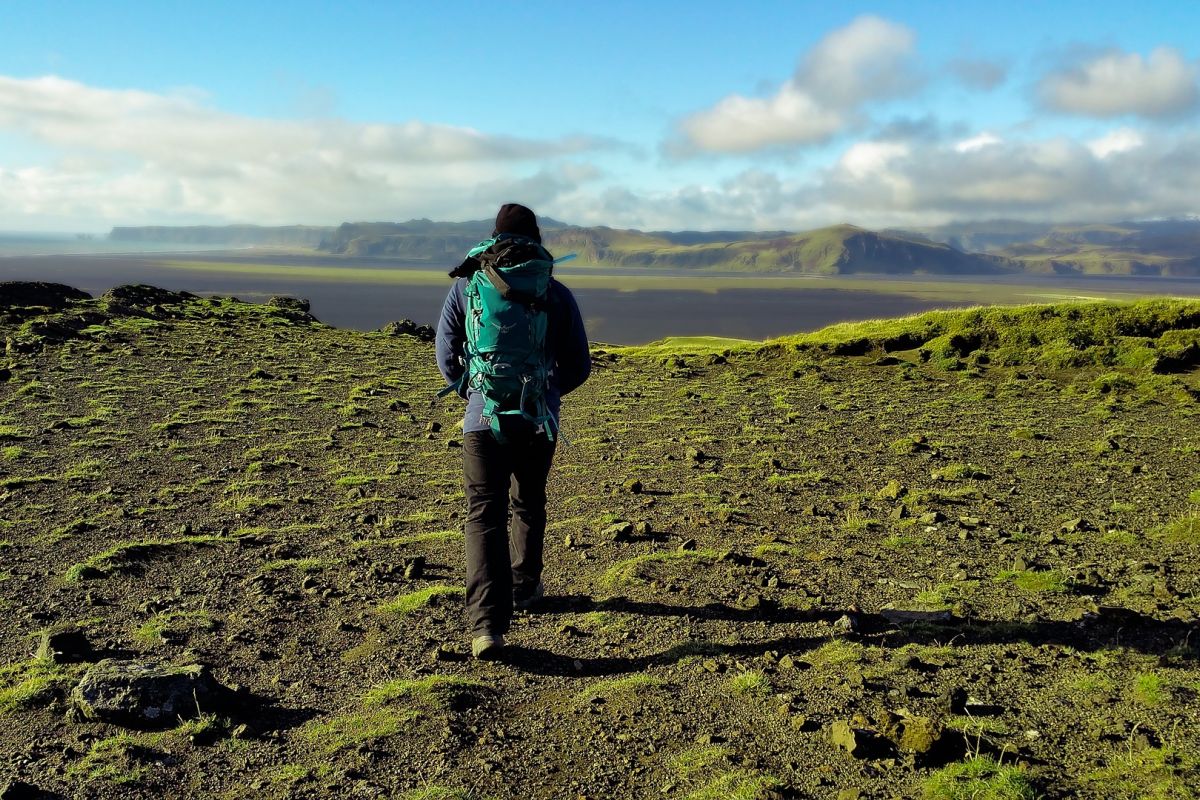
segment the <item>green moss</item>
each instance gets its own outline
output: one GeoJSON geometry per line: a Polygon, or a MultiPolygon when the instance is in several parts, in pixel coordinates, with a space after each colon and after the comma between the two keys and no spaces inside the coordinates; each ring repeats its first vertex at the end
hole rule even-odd
{"type": "Polygon", "coordinates": [[[602,700],[607,703],[631,701],[645,692],[663,687],[664,683],[661,679],[645,674],[635,674],[627,677],[597,680],[575,695],[574,700],[575,705],[584,705],[602,700]]]}
{"type": "Polygon", "coordinates": [[[762,697],[769,695],[772,689],[770,679],[760,670],[751,670],[739,673],[728,680],[727,685],[732,692],[739,695],[762,697]]]}
{"type": "Polygon", "coordinates": [[[671,770],[682,779],[689,780],[696,776],[712,769],[726,760],[733,753],[729,748],[718,745],[698,745],[683,750],[672,758],[670,764],[671,770]]]}
{"type": "Polygon", "coordinates": [[[135,638],[146,644],[157,644],[175,637],[186,635],[195,632],[211,632],[218,627],[217,622],[209,612],[201,610],[193,611],[175,611],[158,614],[137,628],[135,638]]]}
{"type": "Polygon", "coordinates": [[[450,597],[463,597],[466,590],[462,587],[443,585],[434,585],[427,588],[402,595],[394,600],[376,607],[379,613],[399,615],[405,615],[450,597]]]}
{"type": "Polygon", "coordinates": [[[64,575],[64,582],[73,583],[89,578],[100,577],[127,567],[133,562],[173,548],[184,546],[203,546],[217,543],[234,541],[236,537],[224,537],[213,535],[184,536],[178,539],[154,539],[123,543],[71,566],[64,575]]]}
{"type": "Polygon", "coordinates": [[[125,786],[138,785],[150,774],[150,762],[159,755],[156,749],[166,734],[142,733],[122,733],[117,735],[99,740],[93,743],[86,754],[67,769],[67,778],[86,783],[100,781],[125,786]]]}
{"type": "Polygon", "coordinates": [[[397,796],[397,800],[472,800],[473,794],[464,790],[452,789],[437,785],[430,785],[406,791],[397,796]]]}
{"type": "Polygon", "coordinates": [[[845,639],[834,639],[811,652],[806,659],[815,666],[834,667],[862,662],[866,658],[867,650],[865,646],[859,643],[845,639]]]}
{"type": "Polygon", "coordinates": [[[310,721],[299,729],[301,737],[312,743],[329,755],[373,741],[402,733],[420,716],[415,710],[380,707],[335,716],[322,720],[310,721]]]}
{"type": "Polygon", "coordinates": [[[997,574],[996,580],[1002,582],[1010,582],[1022,591],[1033,594],[1042,593],[1060,593],[1066,591],[1067,586],[1065,577],[1059,570],[1032,570],[1016,571],[1006,570],[997,574]]]}
{"type": "Polygon", "coordinates": [[[1039,796],[1032,783],[1023,771],[1015,767],[1004,766],[985,756],[979,756],[966,761],[952,764],[931,774],[922,784],[923,797],[927,800],[1036,800],[1039,796]]]}
{"type": "Polygon", "coordinates": [[[1200,543],[1200,513],[1193,511],[1180,516],[1157,528],[1152,532],[1155,536],[1171,543],[1190,544],[1200,543]]]}
{"type": "Polygon", "coordinates": [[[43,659],[32,660],[0,667],[0,716],[39,705],[55,695],[64,691],[72,673],[68,668],[43,659]]]}
{"type": "Polygon", "coordinates": [[[477,681],[446,675],[433,675],[425,678],[390,681],[370,689],[363,697],[363,705],[369,707],[377,707],[403,700],[411,701],[421,705],[442,708],[450,708],[489,692],[489,687],[477,681]]]}
{"type": "Polygon", "coordinates": [[[1160,674],[1152,672],[1146,672],[1135,675],[1130,690],[1130,697],[1143,706],[1155,707],[1163,705],[1170,697],[1170,691],[1165,685],[1160,674]]]}
{"type": "Polygon", "coordinates": [[[1192,800],[1195,796],[1196,779],[1200,773],[1200,766],[1194,757],[1190,757],[1170,745],[1161,747],[1125,748],[1111,752],[1104,767],[1083,776],[1084,782],[1095,785],[1104,797],[1114,800],[1192,800]]]}
{"type": "Polygon", "coordinates": [[[599,580],[600,585],[610,588],[631,583],[644,582],[645,578],[642,573],[645,568],[657,565],[668,565],[682,562],[697,561],[714,561],[720,557],[720,552],[713,550],[702,549],[693,551],[667,551],[647,554],[620,561],[605,570],[599,580]]]}
{"type": "Polygon", "coordinates": [[[782,789],[784,785],[776,777],[739,769],[719,775],[703,786],[686,795],[687,800],[757,800],[766,792],[782,789]]]}

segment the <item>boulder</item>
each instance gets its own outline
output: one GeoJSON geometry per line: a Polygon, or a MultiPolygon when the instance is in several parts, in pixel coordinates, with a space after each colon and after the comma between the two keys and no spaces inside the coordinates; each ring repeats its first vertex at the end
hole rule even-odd
{"type": "Polygon", "coordinates": [[[85,292],[63,284],[46,282],[2,281],[0,285],[0,308],[29,307],[46,307],[56,309],[64,308],[72,301],[93,299],[85,292]]]}
{"type": "Polygon", "coordinates": [[[226,704],[232,691],[215,680],[208,665],[198,664],[176,666],[161,662],[106,659],[90,667],[71,693],[71,704],[74,711],[85,719],[102,721],[130,727],[167,727],[177,725],[180,719],[193,718],[226,704]]]}
{"type": "Polygon", "coordinates": [[[307,314],[310,310],[310,303],[307,299],[284,296],[272,296],[267,300],[267,305],[303,314],[307,314]]]}
{"type": "Polygon", "coordinates": [[[389,322],[380,328],[379,332],[391,336],[412,336],[422,341],[433,341],[435,337],[435,331],[429,325],[419,325],[409,319],[402,319],[398,321],[389,322]]]}
{"type": "Polygon", "coordinates": [[[13,780],[0,788],[0,800],[38,800],[57,796],[43,790],[31,784],[18,780],[13,780]]]}
{"type": "Polygon", "coordinates": [[[898,714],[886,713],[880,725],[881,733],[891,741],[902,752],[918,755],[927,754],[934,750],[942,736],[942,727],[930,718],[902,713],[898,714]]]}
{"type": "Polygon", "coordinates": [[[109,303],[149,310],[151,306],[180,304],[193,299],[198,299],[196,295],[186,292],[175,292],[152,286],[141,284],[115,286],[102,294],[101,299],[109,303]]]}
{"type": "Polygon", "coordinates": [[[854,757],[861,759],[881,758],[888,754],[890,749],[889,743],[872,730],[854,724],[855,721],[837,720],[831,724],[828,734],[829,742],[854,757]]]}
{"type": "Polygon", "coordinates": [[[93,660],[95,653],[93,646],[83,631],[75,627],[66,627],[61,629],[44,631],[41,635],[36,657],[40,660],[50,661],[54,663],[73,663],[93,660]]]}

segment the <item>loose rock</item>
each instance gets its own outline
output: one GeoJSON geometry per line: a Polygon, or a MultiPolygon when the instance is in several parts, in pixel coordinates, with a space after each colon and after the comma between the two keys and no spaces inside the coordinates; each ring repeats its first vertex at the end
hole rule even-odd
{"type": "Polygon", "coordinates": [[[231,691],[216,681],[207,665],[201,664],[175,666],[159,662],[141,662],[106,659],[92,666],[71,693],[71,707],[83,718],[134,727],[163,727],[177,724],[180,718],[189,719],[222,706],[231,691]]]}

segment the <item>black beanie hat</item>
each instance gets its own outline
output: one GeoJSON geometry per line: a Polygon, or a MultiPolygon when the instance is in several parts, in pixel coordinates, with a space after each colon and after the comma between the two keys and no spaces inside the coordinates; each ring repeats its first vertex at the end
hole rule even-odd
{"type": "Polygon", "coordinates": [[[493,237],[502,234],[510,234],[523,236],[541,243],[541,235],[534,212],[528,208],[519,204],[511,203],[502,205],[496,217],[493,237]]]}

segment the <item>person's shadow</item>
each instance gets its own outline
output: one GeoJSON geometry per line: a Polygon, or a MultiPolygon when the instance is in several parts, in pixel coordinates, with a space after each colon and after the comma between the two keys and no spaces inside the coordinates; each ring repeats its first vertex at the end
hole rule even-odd
{"type": "MultiPolygon", "coordinates": [[[[598,601],[583,595],[570,595],[544,599],[534,613],[544,615],[601,611],[653,617],[674,616],[699,620],[752,621],[778,624],[844,621],[840,634],[868,643],[886,638],[887,647],[899,647],[909,643],[958,647],[968,645],[1021,642],[1037,645],[1058,644],[1084,651],[1123,647],[1183,661],[1200,661],[1200,647],[1190,641],[1198,625],[1174,620],[1163,621],[1120,607],[1100,607],[1099,611],[1074,622],[1047,620],[1032,621],[984,620],[932,614],[899,620],[887,612],[873,613],[834,609],[795,610],[766,605],[751,609],[740,609],[720,602],[697,606],[680,606],[616,597],[598,601]]],[[[728,644],[689,639],[652,654],[636,656],[580,657],[516,645],[508,646],[499,660],[516,669],[535,674],[586,677],[623,675],[675,663],[683,658],[696,655],[753,658],[774,650],[794,657],[829,642],[835,628],[828,633],[814,636],[782,636],[762,641],[728,644]]]]}

